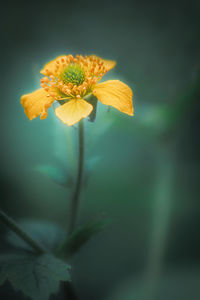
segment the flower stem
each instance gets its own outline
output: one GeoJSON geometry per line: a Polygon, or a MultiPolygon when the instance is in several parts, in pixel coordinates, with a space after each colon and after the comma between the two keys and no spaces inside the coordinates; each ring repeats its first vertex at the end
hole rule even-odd
{"type": "Polygon", "coordinates": [[[66,297],[66,299],[71,300],[78,300],[78,295],[77,297],[76,291],[72,283],[73,282],[64,282],[64,293],[66,297]]]}
{"type": "Polygon", "coordinates": [[[42,254],[46,252],[46,250],[35,240],[20,227],[16,222],[5,213],[4,212],[0,210],[0,219],[8,228],[14,232],[29,245],[39,254],[42,254]]]}
{"type": "Polygon", "coordinates": [[[81,191],[83,174],[84,164],[84,124],[82,119],[78,124],[78,139],[79,143],[78,158],[78,165],[77,172],[74,189],[73,192],[71,199],[70,205],[70,209],[68,229],[68,234],[70,235],[74,230],[76,223],[80,199],[80,195],[81,191]]]}

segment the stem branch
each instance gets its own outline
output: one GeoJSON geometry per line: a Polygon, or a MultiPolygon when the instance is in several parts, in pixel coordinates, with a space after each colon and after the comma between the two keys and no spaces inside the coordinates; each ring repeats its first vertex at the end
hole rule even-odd
{"type": "Polygon", "coordinates": [[[14,232],[21,238],[37,252],[38,254],[42,254],[46,252],[44,248],[35,240],[20,227],[15,221],[2,211],[0,209],[0,219],[8,228],[14,232]]]}

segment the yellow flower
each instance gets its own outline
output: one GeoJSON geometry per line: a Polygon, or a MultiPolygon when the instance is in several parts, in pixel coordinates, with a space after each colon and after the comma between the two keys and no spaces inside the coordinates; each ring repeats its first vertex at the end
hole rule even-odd
{"type": "Polygon", "coordinates": [[[21,103],[24,108],[27,117],[31,120],[39,116],[44,120],[47,116],[47,111],[54,101],[58,101],[61,105],[55,109],[56,116],[64,123],[71,126],[78,122],[82,119],[88,117],[93,110],[93,106],[87,100],[87,96],[92,94],[102,103],[106,105],[112,106],[122,112],[132,116],[133,114],[133,107],[132,100],[133,94],[131,89],[124,83],[118,80],[110,80],[100,83],[98,83],[104,75],[116,65],[116,61],[105,60],[93,55],[84,57],[80,55],[73,56],[71,55],[63,55],[48,63],[44,67],[41,71],[41,73],[46,76],[41,79],[41,88],[31,93],[21,97],[21,103]]]}

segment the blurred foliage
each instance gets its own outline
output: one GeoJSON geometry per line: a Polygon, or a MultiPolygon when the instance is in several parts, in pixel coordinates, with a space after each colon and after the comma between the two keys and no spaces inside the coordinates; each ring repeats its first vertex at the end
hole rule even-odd
{"type": "Polygon", "coordinates": [[[2,285],[9,281],[16,291],[22,291],[27,296],[35,300],[49,300],[51,293],[59,293],[60,281],[70,281],[70,276],[68,270],[70,267],[64,262],[51,254],[58,246],[65,237],[65,233],[58,225],[47,222],[39,222],[27,220],[20,222],[20,227],[34,240],[45,249],[45,253],[39,254],[20,237],[12,231],[8,232],[6,237],[8,242],[12,247],[9,251],[11,253],[1,254],[0,257],[0,285],[2,285]]]}
{"type": "Polygon", "coordinates": [[[104,217],[99,218],[89,222],[81,226],[77,229],[68,237],[66,241],[65,241],[60,245],[56,251],[56,254],[60,257],[64,258],[66,260],[79,251],[81,247],[95,235],[103,230],[108,224],[108,220],[106,220],[104,215],[104,217]]]}
{"type": "Polygon", "coordinates": [[[48,177],[52,180],[61,185],[65,187],[71,187],[73,182],[73,180],[70,176],[66,170],[63,170],[63,166],[55,165],[57,166],[49,165],[39,165],[34,168],[35,170],[35,171],[39,172],[44,175],[48,177]]]}
{"type": "Polygon", "coordinates": [[[154,300],[175,300],[179,299],[186,300],[190,299],[195,300],[199,300],[200,286],[200,270],[197,266],[190,268],[181,266],[183,267],[176,269],[171,269],[163,273],[160,278],[158,283],[157,290],[152,294],[151,290],[149,290],[148,282],[145,281],[145,278],[136,277],[128,279],[114,290],[105,300],[147,300],[145,299],[154,300]]]}
{"type": "MultiPolygon", "coordinates": [[[[46,221],[41,221],[21,220],[19,223],[23,230],[41,244],[47,251],[52,252],[57,248],[61,241],[65,238],[66,234],[64,230],[59,226],[50,222],[46,221]]],[[[9,244],[17,248],[32,251],[32,248],[13,232],[9,231],[6,237],[9,244]]]]}
{"type": "Polygon", "coordinates": [[[9,280],[16,291],[21,290],[25,295],[34,300],[49,300],[50,295],[59,292],[60,281],[70,281],[69,271],[68,273],[69,266],[65,263],[60,260],[49,254],[45,254],[37,256],[30,252],[22,252],[17,254],[5,254],[0,256],[0,286],[7,280],[9,280]]]}

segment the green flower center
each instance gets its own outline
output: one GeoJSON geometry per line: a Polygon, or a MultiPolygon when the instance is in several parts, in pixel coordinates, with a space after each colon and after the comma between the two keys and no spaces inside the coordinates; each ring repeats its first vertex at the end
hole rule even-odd
{"type": "Polygon", "coordinates": [[[85,80],[85,73],[83,69],[78,65],[74,64],[69,64],[63,72],[61,76],[61,80],[62,79],[64,83],[71,83],[78,86],[82,84],[85,80]]]}

